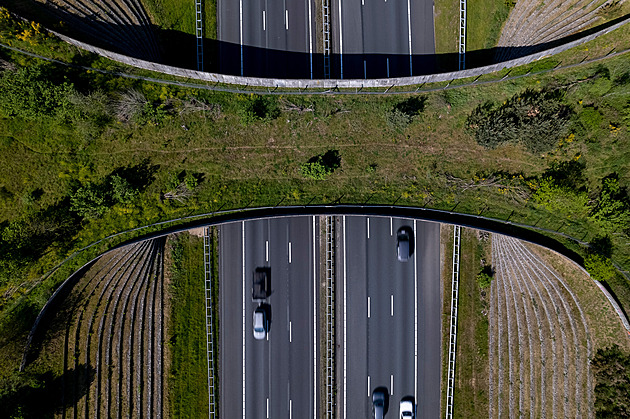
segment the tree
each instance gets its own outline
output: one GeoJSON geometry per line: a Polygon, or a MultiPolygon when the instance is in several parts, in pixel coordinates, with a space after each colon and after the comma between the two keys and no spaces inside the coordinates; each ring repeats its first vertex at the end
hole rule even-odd
{"type": "Polygon", "coordinates": [[[602,179],[602,186],[598,197],[591,209],[589,217],[599,225],[604,232],[612,232],[620,227],[626,229],[630,224],[630,205],[626,190],[619,185],[618,175],[613,174],[602,179]]]}
{"type": "Polygon", "coordinates": [[[109,207],[106,194],[104,194],[102,188],[92,183],[89,183],[79,188],[70,196],[71,210],[75,212],[82,217],[94,219],[99,218],[109,209],[109,207]]]}
{"type": "Polygon", "coordinates": [[[598,281],[605,281],[610,279],[615,276],[617,272],[610,258],[597,254],[590,254],[586,256],[584,261],[585,269],[588,271],[592,278],[598,281]]]}

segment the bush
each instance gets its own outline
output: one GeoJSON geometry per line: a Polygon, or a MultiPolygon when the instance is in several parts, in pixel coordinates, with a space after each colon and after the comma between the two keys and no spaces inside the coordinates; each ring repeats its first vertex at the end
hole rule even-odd
{"type": "Polygon", "coordinates": [[[594,280],[601,281],[605,281],[610,279],[615,276],[617,272],[610,258],[597,254],[590,254],[586,256],[584,262],[585,268],[590,275],[594,280]]]}
{"type": "Polygon", "coordinates": [[[602,179],[602,186],[599,195],[591,209],[589,216],[595,223],[597,223],[604,232],[609,233],[614,231],[619,228],[627,231],[630,225],[630,204],[626,189],[620,186],[617,174],[612,174],[602,179]]]}
{"type": "Polygon", "coordinates": [[[70,197],[71,210],[75,212],[82,217],[92,219],[99,218],[104,215],[109,208],[107,197],[102,188],[92,183],[89,183],[77,189],[70,197]]]}
{"type": "Polygon", "coordinates": [[[19,117],[32,120],[47,117],[56,117],[65,118],[71,116],[75,110],[69,98],[75,93],[74,86],[70,83],[64,82],[60,84],[55,84],[48,79],[52,78],[44,64],[39,64],[28,67],[20,68],[15,71],[3,71],[0,76],[0,112],[9,117],[19,117]]]}
{"type": "Polygon", "coordinates": [[[490,286],[493,279],[494,271],[491,265],[484,265],[480,272],[477,274],[476,279],[478,284],[481,289],[485,289],[490,286]]]}
{"type": "Polygon", "coordinates": [[[566,132],[569,124],[572,111],[568,106],[563,103],[563,93],[558,90],[538,90],[528,89],[522,93],[514,96],[498,106],[491,102],[487,102],[477,107],[469,116],[466,123],[468,129],[473,132],[477,142],[485,148],[494,148],[505,143],[514,143],[519,142],[528,150],[533,153],[541,153],[553,149],[557,142],[566,132]]]}
{"type": "Polygon", "coordinates": [[[574,188],[568,185],[558,184],[552,177],[545,177],[535,185],[535,190],[532,197],[537,206],[543,208],[552,213],[561,214],[567,214],[568,218],[580,219],[587,216],[588,212],[588,196],[586,192],[574,188]]]}
{"type": "Polygon", "coordinates": [[[338,150],[330,150],[325,153],[312,158],[307,162],[301,165],[301,172],[304,177],[316,180],[323,180],[341,165],[341,159],[338,150]]]}
{"type": "Polygon", "coordinates": [[[249,125],[257,121],[266,121],[275,119],[280,115],[280,111],[276,98],[271,96],[263,96],[252,94],[244,99],[241,106],[238,110],[241,118],[241,122],[245,125],[249,125]]]}

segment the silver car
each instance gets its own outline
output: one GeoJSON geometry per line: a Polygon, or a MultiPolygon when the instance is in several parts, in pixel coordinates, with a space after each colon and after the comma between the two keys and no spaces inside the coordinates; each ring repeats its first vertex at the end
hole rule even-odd
{"type": "Polygon", "coordinates": [[[400,415],[400,419],[414,419],[415,417],[414,406],[414,402],[413,397],[406,397],[401,400],[399,409],[400,415]]]}
{"type": "Polygon", "coordinates": [[[267,331],[267,322],[266,313],[264,309],[259,307],[254,311],[253,318],[253,334],[255,339],[260,340],[265,339],[267,331]]]}

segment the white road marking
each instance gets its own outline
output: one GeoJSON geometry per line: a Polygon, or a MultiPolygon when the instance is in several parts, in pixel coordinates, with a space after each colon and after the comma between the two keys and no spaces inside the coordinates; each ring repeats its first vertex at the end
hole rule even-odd
{"type": "MultiPolygon", "coordinates": [[[[343,18],[342,11],[342,0],[338,0],[339,2],[339,32],[340,48],[339,52],[340,60],[340,78],[343,79],[343,39],[342,22],[343,18]]],[[[344,419],[345,417],[345,407],[344,409],[344,419]]],[[[345,396],[344,398],[344,404],[345,402],[345,396]]],[[[345,221],[345,216],[344,219],[345,221]]]]}
{"type": "Polygon", "coordinates": [[[410,0],[407,0],[408,16],[408,34],[409,52],[410,76],[414,75],[413,74],[412,69],[412,37],[411,28],[410,7],[410,0]]]}
{"type": "Polygon", "coordinates": [[[289,400],[289,418],[292,419],[292,400],[289,400]]]}
{"type": "Polygon", "coordinates": [[[312,28],[311,7],[311,2],[312,1],[308,0],[308,5],[309,27],[309,43],[310,61],[311,79],[313,79],[313,51],[312,32],[312,28]]]}
{"type": "Polygon", "coordinates": [[[393,236],[393,217],[390,217],[390,236],[393,236]]]}
{"type": "Polygon", "coordinates": [[[368,216],[367,221],[367,237],[369,240],[370,236],[370,220],[368,216]]]}
{"type": "MultiPolygon", "coordinates": [[[[316,309],[316,300],[317,302],[316,293],[317,289],[316,286],[317,282],[316,271],[316,264],[315,229],[315,218],[313,215],[312,220],[312,238],[313,260],[313,389],[314,401],[317,400],[317,344],[316,309]]],[[[317,419],[317,403],[315,402],[313,404],[314,412],[314,419],[317,419]]]]}
{"type": "Polygon", "coordinates": [[[267,416],[266,414],[267,419],[269,418],[269,398],[267,398],[266,400],[267,412],[267,416]]]}
{"type": "Polygon", "coordinates": [[[246,318],[245,311],[245,233],[244,222],[242,222],[242,286],[242,304],[243,302],[242,311],[242,346],[243,350],[242,355],[242,415],[243,419],[245,418],[245,410],[246,406],[245,397],[245,316],[246,318]]]}
{"type": "Polygon", "coordinates": [[[240,27],[240,38],[241,70],[241,76],[245,75],[244,74],[243,50],[243,0],[239,0],[239,5],[240,27]]]}
{"type": "Polygon", "coordinates": [[[390,310],[391,316],[394,316],[394,298],[393,294],[391,295],[390,296],[390,310]]]}
{"type": "Polygon", "coordinates": [[[370,297],[367,297],[367,317],[370,318],[371,309],[370,305],[371,307],[370,301],[370,297]]]}
{"type": "Polygon", "coordinates": [[[418,282],[417,277],[417,247],[416,220],[414,220],[414,243],[415,241],[414,249],[415,247],[414,256],[414,399],[417,400],[418,367],[418,300],[418,295],[417,286],[418,282]]]}
{"type": "Polygon", "coordinates": [[[266,262],[270,261],[269,260],[269,243],[267,239],[265,247],[266,249],[266,262]]]}
{"type": "Polygon", "coordinates": [[[291,344],[292,341],[292,323],[290,320],[289,325],[289,340],[291,344]]]}
{"type": "Polygon", "coordinates": [[[262,14],[263,30],[266,30],[266,17],[265,15],[266,13],[263,9],[262,14]]]}
{"type": "Polygon", "coordinates": [[[292,246],[291,242],[288,242],[288,263],[291,263],[292,259],[292,246]]]}
{"type": "Polygon", "coordinates": [[[393,375],[390,375],[390,382],[391,394],[389,395],[394,395],[394,384],[393,375]]]}
{"type": "MultiPolygon", "coordinates": [[[[346,287],[347,283],[346,256],[346,239],[345,216],[343,216],[343,291],[343,405],[344,403],[343,412],[343,418],[347,419],[347,351],[346,340],[347,336],[346,323],[347,319],[346,302],[346,287]]],[[[341,12],[341,5],[340,10],[341,12]]]]}
{"type": "Polygon", "coordinates": [[[288,9],[285,9],[285,27],[287,31],[289,28],[289,18],[288,9]]]}
{"type": "Polygon", "coordinates": [[[367,394],[369,398],[370,395],[370,377],[368,374],[367,379],[367,394]]]}

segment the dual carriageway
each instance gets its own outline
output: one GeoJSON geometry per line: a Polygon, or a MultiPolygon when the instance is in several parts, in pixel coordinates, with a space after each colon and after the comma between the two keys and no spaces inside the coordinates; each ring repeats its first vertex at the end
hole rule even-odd
{"type": "MultiPolygon", "coordinates": [[[[219,228],[219,293],[221,322],[220,417],[275,418],[318,418],[326,416],[321,410],[323,396],[321,343],[323,338],[320,292],[323,280],[320,270],[320,217],[305,216],[264,219],[223,224],[219,228]],[[264,303],[268,305],[270,325],[266,339],[255,341],[252,330],[252,316],[258,304],[251,299],[253,271],[262,265],[271,268],[271,293],[264,303]]],[[[337,418],[372,417],[371,392],[378,387],[386,387],[390,396],[389,418],[397,416],[400,398],[412,396],[417,402],[417,418],[438,417],[440,412],[441,340],[441,300],[439,241],[439,224],[399,218],[347,216],[337,217],[336,258],[336,394],[337,418]],[[402,225],[413,228],[413,254],[407,263],[398,262],[396,254],[396,232],[402,225]]]]}

